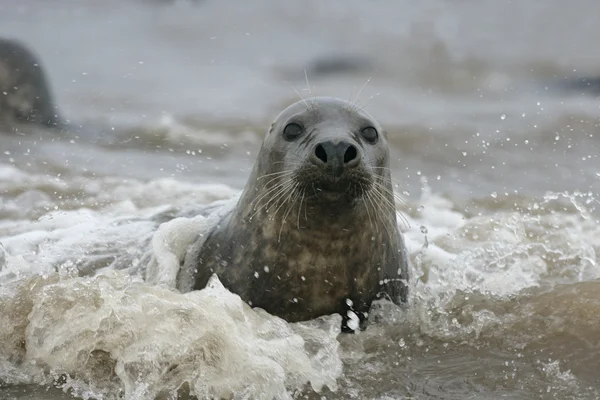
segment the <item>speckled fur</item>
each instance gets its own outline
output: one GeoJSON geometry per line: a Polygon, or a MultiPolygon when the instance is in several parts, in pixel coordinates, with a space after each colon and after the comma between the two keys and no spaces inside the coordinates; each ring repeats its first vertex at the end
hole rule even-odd
{"type": "Polygon", "coordinates": [[[394,203],[388,164],[389,153],[385,132],[366,112],[357,110],[345,101],[332,98],[316,98],[294,104],[283,111],[269,129],[248,182],[237,205],[204,240],[199,240],[186,255],[183,270],[193,270],[193,289],[203,289],[212,274],[216,273],[225,286],[253,306],[260,307],[291,322],[312,319],[322,315],[340,313],[347,323],[347,312],[351,308],[361,320],[365,318],[372,301],[385,294],[398,304],[406,301],[408,272],[405,245],[397,227],[395,210],[380,206],[386,202],[394,203]],[[361,165],[351,171],[346,171],[342,177],[349,190],[332,193],[318,190],[319,185],[336,185],[330,175],[308,162],[308,156],[318,141],[341,138],[350,140],[360,149],[361,165]],[[292,119],[310,128],[304,137],[289,143],[282,138],[282,130],[292,119]],[[377,144],[368,144],[359,134],[364,126],[374,126],[381,133],[377,144]],[[269,190],[287,183],[296,186],[277,199],[277,189],[264,196],[269,190]],[[366,196],[377,187],[381,188],[382,198],[366,196]]]}
{"type": "Polygon", "coordinates": [[[35,123],[50,127],[58,127],[61,123],[58,115],[41,65],[32,52],[20,43],[13,40],[0,38],[0,124],[12,126],[18,123],[35,123]]]}

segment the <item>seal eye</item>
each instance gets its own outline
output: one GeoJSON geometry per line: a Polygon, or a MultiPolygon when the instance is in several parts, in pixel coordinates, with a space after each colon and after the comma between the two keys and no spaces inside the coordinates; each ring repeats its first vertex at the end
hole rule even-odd
{"type": "Polygon", "coordinates": [[[302,134],[303,130],[302,126],[296,123],[288,123],[290,124],[286,125],[283,131],[284,138],[289,141],[291,141],[295,139],[302,134]]]}
{"type": "Polygon", "coordinates": [[[376,142],[378,138],[378,134],[377,130],[373,127],[367,127],[363,129],[362,130],[362,134],[366,141],[372,144],[376,142]]]}

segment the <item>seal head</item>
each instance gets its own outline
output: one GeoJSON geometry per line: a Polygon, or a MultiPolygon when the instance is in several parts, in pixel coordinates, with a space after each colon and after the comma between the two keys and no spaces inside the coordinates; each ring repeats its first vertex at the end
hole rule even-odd
{"type": "Polygon", "coordinates": [[[407,299],[408,264],[404,242],[397,228],[395,204],[388,162],[389,154],[386,133],[370,115],[345,101],[334,98],[312,98],[295,103],[283,111],[271,126],[264,140],[252,173],[236,207],[205,237],[201,237],[188,253],[178,279],[178,285],[181,291],[203,288],[212,274],[216,273],[227,288],[249,303],[291,322],[312,319],[322,315],[340,313],[344,318],[344,327],[350,320],[365,319],[373,299],[386,295],[398,305],[407,299]]]}
{"type": "Polygon", "coordinates": [[[61,123],[41,63],[33,53],[22,44],[12,39],[0,38],[0,124],[11,127],[19,123],[31,123],[38,124],[48,127],[59,127],[61,123]]]}

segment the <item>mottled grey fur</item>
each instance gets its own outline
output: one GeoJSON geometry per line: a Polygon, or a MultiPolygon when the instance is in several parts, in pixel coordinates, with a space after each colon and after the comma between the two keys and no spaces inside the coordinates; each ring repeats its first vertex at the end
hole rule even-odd
{"type": "Polygon", "coordinates": [[[0,38],[0,125],[11,127],[19,123],[33,123],[51,127],[58,127],[61,123],[42,67],[35,55],[22,44],[14,40],[0,38]]]}
{"type": "Polygon", "coordinates": [[[340,313],[347,323],[347,313],[351,308],[363,321],[373,300],[386,295],[398,305],[407,300],[408,263],[403,239],[397,227],[394,199],[388,162],[389,154],[386,136],[380,125],[365,112],[343,100],[332,98],[312,98],[295,103],[282,112],[269,129],[248,182],[235,208],[222,217],[218,225],[207,235],[199,238],[187,254],[178,278],[178,287],[183,291],[204,288],[211,275],[216,273],[225,287],[237,294],[245,301],[291,322],[312,319],[322,315],[340,313]],[[361,164],[336,178],[332,172],[316,166],[308,161],[317,144],[325,140],[352,142],[358,150],[361,164]],[[290,121],[299,122],[307,128],[304,135],[293,141],[286,141],[281,133],[290,121]],[[370,145],[361,135],[361,129],[371,125],[380,133],[378,142],[370,145]]]}

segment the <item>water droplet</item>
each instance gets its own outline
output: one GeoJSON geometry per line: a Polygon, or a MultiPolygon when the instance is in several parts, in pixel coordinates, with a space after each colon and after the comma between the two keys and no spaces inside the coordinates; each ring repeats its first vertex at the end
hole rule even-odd
{"type": "Polygon", "coordinates": [[[464,156],[467,156],[467,152],[462,152],[463,157],[464,156]]]}
{"type": "Polygon", "coordinates": [[[401,338],[398,343],[401,348],[404,348],[406,344],[404,339],[402,338],[401,338]]]}
{"type": "Polygon", "coordinates": [[[506,119],[506,115],[504,114],[503,114],[500,116],[501,120],[505,120],[506,119]]]}
{"type": "Polygon", "coordinates": [[[354,306],[353,305],[353,301],[350,299],[346,299],[346,304],[350,307],[354,306]]]}
{"type": "Polygon", "coordinates": [[[349,319],[347,323],[348,328],[352,329],[353,330],[357,330],[359,327],[359,320],[358,316],[352,311],[350,309],[347,313],[347,315],[349,318],[349,319]]]}
{"type": "Polygon", "coordinates": [[[259,278],[259,273],[257,272],[255,272],[254,275],[255,278],[259,278]]]}
{"type": "Polygon", "coordinates": [[[301,280],[304,281],[307,279],[303,276],[301,276],[301,280]]]}
{"type": "Polygon", "coordinates": [[[418,212],[420,212],[424,210],[424,206],[419,206],[417,209],[418,212]]]}
{"type": "Polygon", "coordinates": [[[428,230],[425,226],[421,226],[420,229],[421,233],[425,235],[428,234],[428,230]]]}
{"type": "Polygon", "coordinates": [[[439,174],[437,177],[438,182],[440,179],[441,181],[441,177],[439,174]]]}
{"type": "Polygon", "coordinates": [[[497,193],[496,192],[492,192],[491,195],[491,197],[495,199],[496,197],[497,199],[497,193]]]}

